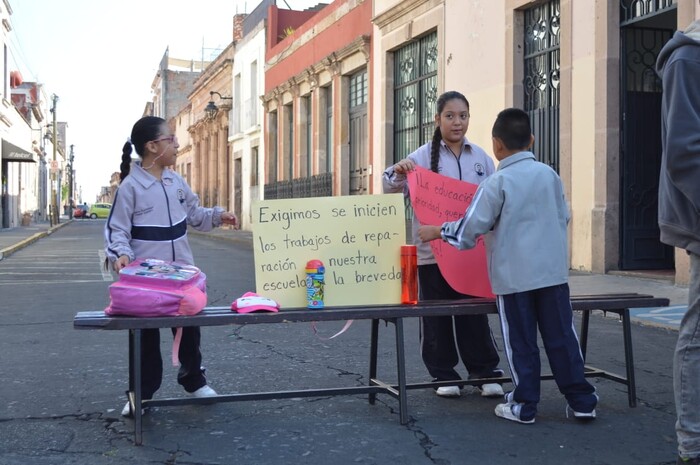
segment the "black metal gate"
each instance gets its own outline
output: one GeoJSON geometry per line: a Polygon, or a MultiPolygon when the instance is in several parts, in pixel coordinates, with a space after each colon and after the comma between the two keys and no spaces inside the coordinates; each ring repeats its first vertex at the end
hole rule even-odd
{"type": "Polygon", "coordinates": [[[552,0],[548,2],[525,10],[524,100],[524,110],[529,114],[535,141],[532,149],[538,160],[547,164],[559,173],[559,111],[560,99],[559,95],[560,71],[560,0],[552,0]]]}
{"type": "Polygon", "coordinates": [[[675,6],[671,0],[621,0],[621,51],[620,55],[621,99],[620,168],[621,172],[620,193],[620,269],[669,269],[674,267],[673,248],[659,242],[658,214],[658,186],[661,155],[661,82],[655,72],[655,63],[662,46],[672,37],[673,29],[654,27],[669,24],[675,24],[675,6]]]}

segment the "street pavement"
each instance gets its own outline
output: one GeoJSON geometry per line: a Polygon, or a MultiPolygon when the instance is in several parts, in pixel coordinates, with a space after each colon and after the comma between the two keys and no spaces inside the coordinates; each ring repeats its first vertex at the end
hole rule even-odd
{"type": "MultiPolygon", "coordinates": [[[[440,465],[475,464],[658,465],[675,463],[674,408],[670,365],[677,334],[673,317],[659,318],[659,309],[644,309],[636,316],[633,330],[639,406],[629,409],[625,387],[604,379],[591,379],[601,397],[596,421],[586,425],[565,417],[565,402],[553,382],[542,382],[542,398],[536,424],[527,426],[506,422],[492,414],[497,400],[483,398],[467,388],[459,399],[439,399],[429,390],[409,391],[409,424],[399,425],[397,402],[383,394],[372,407],[363,395],[228,403],[206,406],[163,407],[154,409],[144,418],[144,446],[133,446],[133,422],[120,417],[126,381],[126,336],[120,331],[77,331],[71,328],[75,311],[103,309],[108,279],[102,279],[96,257],[101,244],[102,220],[64,220],[56,227],[42,224],[0,232],[0,325],[0,465],[128,464],[209,465],[246,464],[363,464],[440,465]],[[59,276],[70,261],[81,273],[72,286],[67,278],[34,277],[39,286],[28,284],[19,267],[54,268],[59,276]]],[[[311,326],[299,324],[204,328],[203,349],[208,379],[220,394],[366,385],[369,328],[367,321],[358,321],[344,335],[330,341],[315,336],[311,326]]],[[[208,234],[189,231],[198,265],[207,271],[210,305],[226,305],[253,286],[251,233],[220,228],[208,234]]],[[[682,313],[688,290],[663,280],[571,272],[572,293],[641,292],[670,298],[676,313],[682,313]]],[[[618,318],[592,317],[587,360],[594,366],[616,373],[624,373],[621,327],[618,318]]],[[[429,380],[418,351],[418,321],[409,318],[405,323],[407,380],[412,383],[429,380]]],[[[392,383],[394,356],[392,327],[380,326],[379,378],[392,383]]],[[[174,380],[176,370],[166,363],[161,396],[179,396],[183,393],[174,380]]],[[[343,322],[318,323],[320,335],[334,334],[343,322]]],[[[490,322],[506,368],[496,316],[490,322]]],[[[161,330],[163,355],[169,354],[170,337],[161,330]]]]}

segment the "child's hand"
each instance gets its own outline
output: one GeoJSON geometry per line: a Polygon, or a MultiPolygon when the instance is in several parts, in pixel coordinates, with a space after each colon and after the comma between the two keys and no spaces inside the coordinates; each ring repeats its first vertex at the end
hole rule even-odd
{"type": "Polygon", "coordinates": [[[410,159],[407,158],[400,161],[394,165],[394,169],[395,173],[405,175],[406,173],[415,169],[415,163],[410,159]]]}
{"type": "Polygon", "coordinates": [[[225,212],[221,214],[221,218],[222,222],[226,224],[233,225],[235,229],[238,229],[239,225],[238,226],[238,221],[236,215],[230,212],[225,212]]]}
{"type": "Polygon", "coordinates": [[[441,239],[441,226],[425,225],[418,228],[418,235],[422,242],[429,242],[436,239],[441,239]]]}
{"type": "Polygon", "coordinates": [[[114,271],[118,272],[129,264],[130,260],[128,255],[123,255],[118,258],[118,259],[114,261],[113,266],[114,271]]]}

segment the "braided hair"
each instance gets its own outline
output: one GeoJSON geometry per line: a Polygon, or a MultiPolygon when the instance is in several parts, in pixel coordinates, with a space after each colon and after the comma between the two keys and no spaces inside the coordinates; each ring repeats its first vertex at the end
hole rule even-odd
{"type": "MultiPolygon", "coordinates": [[[[442,140],[442,136],[439,123],[434,132],[431,145],[431,154],[430,167],[431,171],[437,173],[438,169],[440,142],[442,140]]],[[[458,99],[463,101],[469,110],[469,103],[465,96],[459,92],[455,91],[449,91],[440,95],[437,101],[437,115],[441,114],[446,103],[454,99],[458,99]]]]}
{"type": "Polygon", "coordinates": [[[146,143],[157,139],[161,135],[163,126],[166,122],[164,119],[152,116],[146,116],[137,121],[133,126],[130,138],[124,145],[122,149],[122,155],[120,167],[120,183],[129,174],[131,161],[132,145],[138,155],[143,158],[146,143]]]}

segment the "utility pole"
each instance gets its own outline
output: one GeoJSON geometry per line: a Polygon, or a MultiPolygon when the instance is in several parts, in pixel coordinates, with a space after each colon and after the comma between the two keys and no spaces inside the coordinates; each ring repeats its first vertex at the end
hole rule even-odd
{"type": "Polygon", "coordinates": [[[73,168],[74,161],[74,145],[72,144],[70,145],[69,166],[69,173],[68,171],[69,179],[69,196],[68,200],[69,204],[69,218],[73,220],[73,215],[74,203],[73,199],[74,191],[74,166],[73,168]]]}
{"type": "Polygon", "coordinates": [[[58,192],[58,188],[57,184],[58,180],[57,144],[57,122],[56,107],[58,99],[58,95],[54,94],[52,96],[52,106],[50,110],[53,116],[52,129],[53,156],[51,168],[52,192],[52,199],[51,226],[55,225],[59,223],[58,207],[57,202],[58,192]]]}

